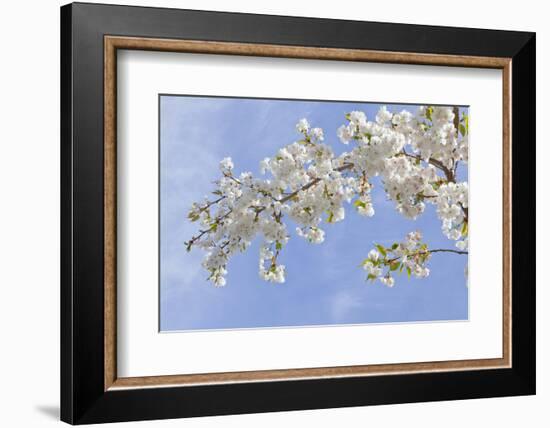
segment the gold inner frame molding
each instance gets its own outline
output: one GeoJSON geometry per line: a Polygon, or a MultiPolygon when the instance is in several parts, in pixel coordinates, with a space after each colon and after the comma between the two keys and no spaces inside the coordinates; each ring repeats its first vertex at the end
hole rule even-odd
{"type": "Polygon", "coordinates": [[[192,385],[320,378],[350,377],[412,373],[505,368],[511,367],[511,278],[512,274],[511,257],[511,178],[511,58],[504,58],[374,51],[364,50],[240,43],[110,36],[104,36],[104,387],[105,391],[113,389],[192,385]],[[117,225],[116,208],[117,194],[116,144],[117,115],[116,108],[117,72],[117,49],[249,56],[407,64],[451,66],[501,69],[503,86],[503,136],[503,316],[502,329],[503,341],[502,358],[391,364],[363,365],[214,373],[137,377],[117,377],[116,261],[117,257],[116,229],[117,225]]]}

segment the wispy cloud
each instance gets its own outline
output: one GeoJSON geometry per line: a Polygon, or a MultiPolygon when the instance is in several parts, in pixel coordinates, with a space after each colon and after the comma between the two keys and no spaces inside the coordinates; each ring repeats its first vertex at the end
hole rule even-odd
{"type": "Polygon", "coordinates": [[[330,297],[330,313],[331,319],[333,323],[337,323],[349,318],[350,312],[351,312],[363,307],[363,298],[359,298],[356,293],[348,291],[341,291],[330,297]]]}

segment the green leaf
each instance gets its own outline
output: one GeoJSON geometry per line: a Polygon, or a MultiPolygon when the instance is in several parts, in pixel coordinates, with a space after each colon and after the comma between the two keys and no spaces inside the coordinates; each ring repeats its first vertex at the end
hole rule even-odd
{"type": "Polygon", "coordinates": [[[195,221],[199,220],[200,216],[198,214],[194,213],[189,213],[187,217],[189,218],[191,222],[195,222],[195,221]]]}
{"type": "Polygon", "coordinates": [[[366,207],[366,203],[358,199],[356,200],[355,200],[353,204],[354,206],[359,208],[360,207],[364,208],[366,207]]]}
{"type": "Polygon", "coordinates": [[[468,224],[467,222],[463,222],[463,225],[461,231],[462,236],[467,236],[468,234],[468,224]]]}
{"type": "Polygon", "coordinates": [[[466,129],[464,125],[462,124],[459,125],[459,130],[461,135],[464,136],[466,135],[466,129]]]}
{"type": "Polygon", "coordinates": [[[394,271],[397,270],[400,264],[398,261],[397,261],[390,263],[390,271],[394,271]]]}
{"type": "Polygon", "coordinates": [[[278,241],[277,241],[275,246],[276,248],[276,250],[281,250],[282,248],[282,244],[278,241]]]}
{"type": "Polygon", "coordinates": [[[406,266],[408,267],[406,269],[408,278],[410,279],[411,275],[411,271],[410,267],[406,266]]]}
{"type": "Polygon", "coordinates": [[[387,254],[385,247],[384,247],[381,245],[380,244],[376,244],[375,246],[381,254],[385,257],[387,254]]]}
{"type": "Polygon", "coordinates": [[[433,106],[429,106],[426,110],[426,118],[431,121],[432,121],[432,116],[434,109],[434,107],[433,106]]]}
{"type": "Polygon", "coordinates": [[[372,274],[370,274],[367,276],[367,280],[369,280],[374,281],[376,278],[376,276],[372,274]]]}
{"type": "Polygon", "coordinates": [[[399,245],[398,243],[394,243],[391,248],[393,249],[391,250],[393,250],[397,249],[399,245]]]}
{"type": "Polygon", "coordinates": [[[334,218],[334,213],[331,211],[327,211],[328,216],[327,220],[326,218],[327,223],[332,223],[334,218]]]}

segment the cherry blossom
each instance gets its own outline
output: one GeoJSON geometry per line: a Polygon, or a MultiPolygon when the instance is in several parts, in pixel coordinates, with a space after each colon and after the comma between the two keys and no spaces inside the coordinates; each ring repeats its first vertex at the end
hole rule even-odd
{"type": "Polygon", "coordinates": [[[458,107],[422,106],[414,114],[406,110],[392,114],[384,105],[377,113],[374,121],[369,121],[364,112],[353,111],[345,115],[345,122],[336,132],[338,139],[350,149],[337,157],[330,145],[326,144],[324,129],[311,126],[307,119],[300,119],[296,126],[299,137],[296,141],[278,150],[273,156],[261,160],[259,166],[262,176],[256,177],[250,172],[235,173],[232,158],[226,157],[219,163],[220,176],[211,197],[193,204],[188,215],[189,220],[199,224],[199,232],[186,243],[187,250],[197,247],[205,252],[202,265],[209,274],[208,279],[216,286],[225,286],[228,262],[235,253],[245,251],[257,236],[262,240],[259,258],[259,275],[263,280],[283,284],[287,271],[277,260],[292,236],[285,221],[290,218],[295,225],[295,235],[313,244],[322,244],[327,237],[326,226],[345,220],[346,209],[353,209],[366,218],[376,215],[372,200],[373,178],[378,176],[386,194],[401,215],[414,220],[423,213],[428,205],[433,205],[441,224],[442,234],[455,243],[455,249],[429,249],[420,232],[410,232],[402,242],[396,242],[388,247],[377,243],[362,263],[368,280],[377,280],[391,288],[395,283],[394,275],[405,271],[408,276],[427,277],[430,271],[427,265],[433,254],[443,252],[467,255],[468,241],[468,182],[457,180],[457,166],[468,163],[468,115],[460,117],[458,107]]]}

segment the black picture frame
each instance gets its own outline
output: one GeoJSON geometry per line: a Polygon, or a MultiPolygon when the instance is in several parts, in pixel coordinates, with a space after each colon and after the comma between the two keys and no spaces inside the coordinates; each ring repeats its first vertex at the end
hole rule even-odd
{"type": "Polygon", "coordinates": [[[535,33],[306,18],[78,3],[61,7],[61,421],[78,424],[339,407],[535,394],[535,186],[535,33]],[[103,117],[104,35],[126,36],[357,49],[435,54],[504,57],[512,59],[512,368],[422,373],[355,377],[104,391],[104,184],[103,117]]]}

